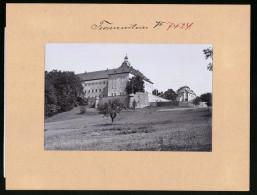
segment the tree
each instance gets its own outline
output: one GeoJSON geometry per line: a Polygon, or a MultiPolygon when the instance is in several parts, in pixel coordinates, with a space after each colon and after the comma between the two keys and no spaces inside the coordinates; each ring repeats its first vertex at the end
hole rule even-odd
{"type": "Polygon", "coordinates": [[[158,89],[154,89],[152,92],[152,94],[157,96],[161,97],[165,94],[161,91],[161,93],[158,89]]]}
{"type": "Polygon", "coordinates": [[[106,117],[110,116],[113,122],[115,117],[116,117],[118,113],[125,109],[127,109],[127,106],[126,101],[123,101],[118,98],[115,98],[111,99],[107,102],[100,102],[98,106],[99,112],[105,115],[103,117],[107,116],[106,117]]]}
{"type": "Polygon", "coordinates": [[[199,105],[200,101],[201,103],[201,99],[198,95],[193,101],[194,106],[195,105],[199,105]]]}
{"type": "Polygon", "coordinates": [[[166,99],[174,101],[174,99],[175,101],[177,97],[177,93],[172,89],[168,89],[168,90],[164,92],[162,97],[166,99]]]}
{"type": "Polygon", "coordinates": [[[137,92],[145,92],[144,87],[144,82],[142,77],[140,76],[133,76],[133,77],[129,79],[129,80],[126,84],[126,90],[128,94],[133,94],[131,93],[135,94],[137,92]]]}
{"type": "Polygon", "coordinates": [[[59,109],[59,107],[57,105],[57,98],[55,89],[51,82],[51,80],[47,76],[47,72],[45,72],[46,77],[45,78],[45,116],[51,116],[57,113],[59,109]]]}
{"type": "Polygon", "coordinates": [[[114,119],[117,115],[117,114],[116,110],[111,110],[110,115],[112,122],[113,124],[114,119]]]}
{"type": "Polygon", "coordinates": [[[65,72],[54,70],[50,72],[45,71],[45,114],[46,116],[50,116],[56,113],[61,112],[67,111],[71,109],[78,104],[78,101],[77,101],[79,97],[83,97],[84,94],[82,85],[79,78],[76,76],[74,72],[64,71],[65,72]],[[51,111],[48,110],[50,109],[51,111]]]}
{"type": "Polygon", "coordinates": [[[205,49],[204,48],[203,52],[205,56],[206,61],[208,59],[212,60],[211,61],[207,66],[207,68],[209,71],[213,71],[213,61],[212,63],[213,59],[213,49],[210,47],[205,49]]]}
{"type": "Polygon", "coordinates": [[[207,106],[212,106],[212,94],[210,93],[204,93],[206,94],[202,94],[200,97],[202,102],[207,102],[207,106]]]}
{"type": "Polygon", "coordinates": [[[152,92],[152,94],[158,96],[159,91],[157,90],[159,89],[154,89],[152,92]]]}
{"type": "Polygon", "coordinates": [[[158,93],[159,98],[160,97],[163,97],[164,96],[164,92],[162,91],[158,93]]]}

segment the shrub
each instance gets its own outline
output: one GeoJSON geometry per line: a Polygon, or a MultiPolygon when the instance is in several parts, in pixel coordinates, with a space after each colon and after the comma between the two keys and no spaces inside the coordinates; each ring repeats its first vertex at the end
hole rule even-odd
{"type": "Polygon", "coordinates": [[[84,94],[83,89],[83,87],[80,81],[79,77],[76,76],[74,72],[64,71],[65,72],[54,70],[49,72],[45,71],[45,116],[50,116],[57,113],[66,111],[71,110],[74,106],[78,105],[77,98],[82,96],[82,98],[84,94]]]}
{"type": "Polygon", "coordinates": [[[59,112],[60,108],[59,106],[52,104],[45,104],[45,116],[49,117],[54,115],[55,114],[59,112]]]}
{"type": "Polygon", "coordinates": [[[137,92],[145,92],[144,85],[144,81],[142,76],[138,75],[136,76],[134,76],[127,81],[126,86],[126,92],[129,94],[135,93],[134,94],[137,92]]]}
{"type": "Polygon", "coordinates": [[[118,98],[114,98],[112,99],[111,99],[107,102],[100,102],[98,106],[98,111],[99,109],[100,113],[102,113],[106,115],[108,115],[109,114],[111,110],[115,110],[116,112],[120,112],[122,110],[127,109],[127,103],[122,101],[118,98]]]}
{"type": "Polygon", "coordinates": [[[85,114],[86,112],[86,106],[85,105],[81,105],[80,108],[80,114],[85,114]]]}
{"type": "Polygon", "coordinates": [[[212,106],[212,94],[210,93],[204,93],[206,94],[202,94],[201,97],[200,95],[201,101],[206,102],[207,102],[207,106],[212,106]]]}
{"type": "Polygon", "coordinates": [[[195,105],[199,105],[199,104],[201,100],[201,98],[197,96],[193,101],[194,106],[195,105]]]}

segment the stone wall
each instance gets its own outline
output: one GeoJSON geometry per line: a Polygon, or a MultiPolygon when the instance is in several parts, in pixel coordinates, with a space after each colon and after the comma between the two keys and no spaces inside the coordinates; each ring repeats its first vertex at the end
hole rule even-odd
{"type": "Polygon", "coordinates": [[[157,102],[157,106],[160,107],[164,107],[168,106],[173,107],[179,107],[179,101],[170,101],[168,102],[157,102]]]}
{"type": "Polygon", "coordinates": [[[168,102],[169,100],[163,98],[152,94],[148,94],[149,102],[168,102]]]}
{"type": "Polygon", "coordinates": [[[103,97],[99,98],[99,104],[109,103],[108,102],[108,101],[114,99],[118,99],[123,102],[124,102],[125,105],[129,106],[129,97],[127,95],[123,95],[123,96],[107,97],[103,97]]]}
{"type": "Polygon", "coordinates": [[[125,103],[128,107],[133,108],[133,103],[135,100],[136,104],[136,108],[143,108],[149,106],[159,106],[160,103],[165,103],[172,104],[172,102],[166,99],[153,95],[149,93],[143,92],[138,92],[135,94],[131,94],[130,96],[126,95],[115,96],[101,97],[99,99],[99,104],[103,104],[108,102],[109,100],[114,99],[118,99],[125,103]]]}
{"type": "Polygon", "coordinates": [[[156,107],[157,106],[157,102],[149,102],[149,106],[156,107]]]}
{"type": "Polygon", "coordinates": [[[136,107],[134,108],[143,108],[149,106],[148,95],[148,93],[140,92],[135,93],[137,94],[131,94],[130,97],[130,107],[133,107],[133,102],[135,101],[136,103],[136,107]]]}
{"type": "Polygon", "coordinates": [[[168,102],[157,102],[157,106],[160,107],[195,107],[191,102],[183,101],[170,101],[168,102]]]}
{"type": "Polygon", "coordinates": [[[142,92],[138,92],[134,95],[133,93],[130,97],[130,107],[133,107],[133,101],[137,102],[136,103],[136,108],[143,108],[148,106],[152,106],[157,105],[152,103],[165,102],[169,102],[169,100],[156,96],[150,93],[142,92]]]}

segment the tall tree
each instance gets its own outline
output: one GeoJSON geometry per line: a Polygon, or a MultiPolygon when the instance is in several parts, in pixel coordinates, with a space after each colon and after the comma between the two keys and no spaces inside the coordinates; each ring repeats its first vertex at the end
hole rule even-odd
{"type": "Polygon", "coordinates": [[[133,76],[133,77],[129,79],[129,80],[126,84],[126,90],[128,94],[133,94],[131,93],[135,94],[137,92],[145,92],[144,85],[144,81],[142,77],[140,76],[133,76]]]}
{"type": "Polygon", "coordinates": [[[210,93],[204,93],[206,94],[202,94],[200,97],[202,102],[207,102],[207,106],[212,106],[212,94],[210,93]]]}
{"type": "Polygon", "coordinates": [[[50,78],[46,75],[49,73],[45,72],[45,116],[51,116],[57,113],[59,109],[59,107],[57,105],[57,98],[55,89],[52,83],[51,82],[51,78],[50,78]]]}
{"type": "Polygon", "coordinates": [[[78,98],[83,96],[83,87],[81,83],[79,78],[76,76],[74,72],[63,71],[52,70],[54,71],[49,72],[45,72],[45,104],[46,102],[45,109],[45,115],[47,116],[52,115],[59,112],[67,111],[73,108],[78,102],[77,103],[78,98]],[[49,107],[50,111],[47,110],[49,107]]]}
{"type": "Polygon", "coordinates": [[[194,106],[195,105],[199,105],[200,101],[201,103],[201,98],[197,96],[193,101],[194,106]]]}
{"type": "Polygon", "coordinates": [[[158,89],[154,89],[152,92],[152,94],[158,96],[159,92],[158,89]]]}
{"type": "Polygon", "coordinates": [[[213,49],[210,47],[205,49],[204,48],[203,52],[205,56],[206,61],[207,60],[209,59],[212,61],[207,65],[207,69],[210,71],[213,71],[213,49]]]}
{"type": "Polygon", "coordinates": [[[154,89],[152,92],[152,94],[160,97],[163,97],[164,93],[163,91],[159,91],[158,89],[154,89]]]}
{"type": "Polygon", "coordinates": [[[168,89],[168,90],[164,92],[162,97],[166,99],[174,101],[174,99],[175,101],[177,97],[177,93],[172,89],[168,89]]]}

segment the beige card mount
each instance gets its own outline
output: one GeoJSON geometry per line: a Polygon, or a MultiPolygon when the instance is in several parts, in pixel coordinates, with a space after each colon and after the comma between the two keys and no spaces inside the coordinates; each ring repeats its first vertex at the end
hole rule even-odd
{"type": "Polygon", "coordinates": [[[249,190],[249,136],[250,80],[250,5],[127,5],[117,4],[109,5],[87,4],[7,4],[6,41],[5,89],[6,149],[6,189],[11,190],[145,190],[184,190],[245,191],[249,190]],[[112,151],[54,151],[44,150],[44,91],[45,47],[46,43],[113,43],[190,44],[212,44],[214,53],[213,88],[212,152],[208,152],[112,151]],[[112,23],[112,29],[98,27],[103,20],[112,23]],[[132,24],[138,24],[132,29],[119,29],[116,27],[126,27],[132,24]],[[175,26],[184,22],[185,26],[175,26]]]}

